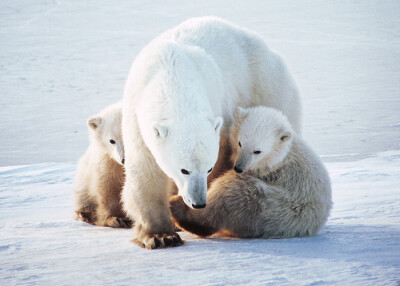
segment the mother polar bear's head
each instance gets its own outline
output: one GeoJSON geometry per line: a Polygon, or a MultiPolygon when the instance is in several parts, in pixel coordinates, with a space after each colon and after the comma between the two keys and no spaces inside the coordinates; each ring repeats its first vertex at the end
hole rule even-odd
{"type": "Polygon", "coordinates": [[[222,117],[217,117],[213,119],[202,118],[196,117],[190,118],[186,118],[182,120],[169,120],[168,123],[155,123],[152,127],[152,132],[148,132],[145,140],[147,145],[159,166],[166,175],[174,180],[185,203],[192,208],[203,208],[206,206],[207,184],[207,177],[218,159],[220,132],[223,121],[222,117]]]}

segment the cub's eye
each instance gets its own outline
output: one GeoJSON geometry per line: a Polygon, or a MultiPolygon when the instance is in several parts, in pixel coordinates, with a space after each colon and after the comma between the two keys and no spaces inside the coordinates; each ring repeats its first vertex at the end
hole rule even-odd
{"type": "Polygon", "coordinates": [[[189,171],[185,170],[186,169],[181,169],[181,173],[187,175],[189,175],[189,171]]]}
{"type": "Polygon", "coordinates": [[[253,152],[255,154],[260,154],[262,152],[258,150],[253,152]]]}
{"type": "Polygon", "coordinates": [[[238,144],[240,148],[241,146],[241,142],[239,140],[238,144]]]}
{"type": "Polygon", "coordinates": [[[112,144],[115,144],[116,143],[112,138],[109,142],[112,144]]]}
{"type": "Polygon", "coordinates": [[[211,172],[213,168],[212,168],[209,170],[208,171],[209,174],[211,172]]]}

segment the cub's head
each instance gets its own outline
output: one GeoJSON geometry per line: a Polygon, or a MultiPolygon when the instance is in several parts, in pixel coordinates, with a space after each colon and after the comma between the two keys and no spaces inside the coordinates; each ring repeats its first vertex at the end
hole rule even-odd
{"type": "Polygon", "coordinates": [[[234,168],[236,172],[240,173],[252,170],[264,168],[272,168],[281,162],[287,155],[291,147],[293,132],[291,126],[286,117],[280,111],[270,108],[259,106],[257,107],[245,109],[237,108],[235,112],[235,142],[237,150],[237,156],[234,168]]]}
{"type": "Polygon", "coordinates": [[[195,117],[191,118],[171,119],[168,121],[149,124],[147,130],[140,129],[146,145],[150,150],[158,165],[166,175],[174,180],[185,203],[192,208],[204,208],[206,204],[207,186],[207,177],[212,171],[213,167],[216,162],[218,157],[220,133],[223,121],[221,117],[209,119],[195,117]]]}
{"type": "Polygon", "coordinates": [[[118,163],[122,165],[124,164],[124,148],[122,138],[122,107],[121,102],[119,102],[109,106],[103,110],[97,115],[89,119],[87,123],[91,134],[91,138],[92,142],[96,143],[114,160],[118,163]]]}

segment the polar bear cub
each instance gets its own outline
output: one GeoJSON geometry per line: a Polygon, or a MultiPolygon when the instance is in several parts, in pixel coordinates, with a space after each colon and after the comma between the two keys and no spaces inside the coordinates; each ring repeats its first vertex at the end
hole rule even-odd
{"type": "Polygon", "coordinates": [[[118,227],[131,227],[132,222],[126,218],[121,206],[120,197],[125,177],[123,165],[124,161],[124,148],[122,140],[121,122],[122,120],[122,104],[119,102],[107,107],[97,115],[89,119],[88,123],[90,134],[90,144],[86,152],[80,159],[78,165],[76,178],[73,190],[74,202],[74,208],[77,218],[86,222],[101,226],[118,227]]]}
{"type": "Polygon", "coordinates": [[[170,201],[170,209],[174,220],[181,228],[201,236],[205,236],[223,232],[236,237],[247,238],[288,238],[315,235],[327,220],[332,205],[330,180],[327,171],[318,157],[302,139],[293,131],[289,122],[283,114],[275,109],[263,107],[257,107],[246,109],[238,108],[235,115],[236,121],[231,134],[237,147],[234,171],[229,171],[213,182],[208,193],[206,209],[194,210],[186,207],[179,196],[172,197],[170,201]]]}

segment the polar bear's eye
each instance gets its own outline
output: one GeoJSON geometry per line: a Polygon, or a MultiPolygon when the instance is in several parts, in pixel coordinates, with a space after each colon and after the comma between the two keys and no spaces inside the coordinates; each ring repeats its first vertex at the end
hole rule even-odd
{"type": "Polygon", "coordinates": [[[260,154],[262,152],[258,150],[253,152],[255,154],[260,154]]]}
{"type": "Polygon", "coordinates": [[[210,169],[210,171],[209,169],[207,173],[210,173],[211,172],[213,168],[210,169]]]}
{"type": "Polygon", "coordinates": [[[238,144],[240,148],[241,146],[241,142],[239,140],[238,144]]]}
{"type": "Polygon", "coordinates": [[[109,142],[112,144],[115,144],[116,143],[112,138],[109,142]]]}
{"type": "Polygon", "coordinates": [[[181,169],[181,173],[187,175],[189,175],[189,171],[185,170],[186,169],[181,169]]]}

